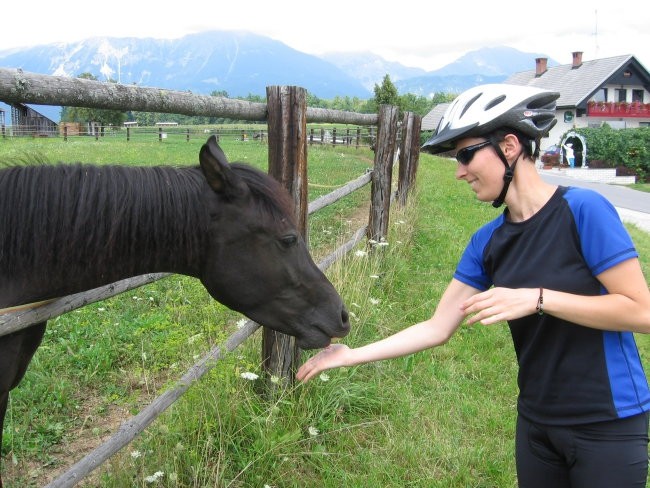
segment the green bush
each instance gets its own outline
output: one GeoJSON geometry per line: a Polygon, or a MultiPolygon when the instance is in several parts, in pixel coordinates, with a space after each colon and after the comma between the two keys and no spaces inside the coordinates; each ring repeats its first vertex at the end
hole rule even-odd
{"type": "Polygon", "coordinates": [[[650,174],[650,127],[614,130],[606,124],[599,128],[581,128],[574,130],[585,137],[590,161],[601,160],[605,162],[608,167],[616,167],[623,166],[634,172],[641,181],[648,181],[650,174]]]}

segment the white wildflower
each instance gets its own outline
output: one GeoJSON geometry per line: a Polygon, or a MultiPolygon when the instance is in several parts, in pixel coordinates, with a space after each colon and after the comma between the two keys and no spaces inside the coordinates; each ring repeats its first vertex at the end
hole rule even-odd
{"type": "Polygon", "coordinates": [[[139,450],[134,450],[133,452],[132,450],[130,454],[133,459],[141,458],[142,454],[139,450]]]}
{"type": "Polygon", "coordinates": [[[374,245],[377,244],[377,241],[373,239],[369,239],[371,240],[368,240],[368,242],[370,245],[374,245]]]}
{"type": "Polygon", "coordinates": [[[145,477],[145,482],[148,483],[154,483],[158,481],[164,474],[164,472],[160,471],[156,471],[153,475],[145,477]]]}
{"type": "Polygon", "coordinates": [[[319,431],[318,429],[312,426],[311,425],[308,429],[308,433],[312,436],[318,436],[320,432],[319,431]]]}
{"type": "Polygon", "coordinates": [[[187,342],[189,343],[187,344],[192,344],[198,340],[202,335],[202,333],[198,333],[188,338],[187,342]]]}
{"type": "Polygon", "coordinates": [[[321,373],[319,377],[320,380],[324,382],[326,382],[330,380],[330,376],[329,375],[325,373],[321,373]]]}
{"type": "Polygon", "coordinates": [[[379,279],[379,275],[373,274],[375,275],[370,275],[369,277],[373,279],[379,279]]]}
{"type": "Polygon", "coordinates": [[[98,308],[99,313],[100,312],[103,312],[107,309],[103,307],[99,307],[101,308],[98,308]]]}
{"type": "Polygon", "coordinates": [[[271,383],[275,384],[279,384],[280,382],[280,377],[276,376],[277,375],[272,375],[270,379],[271,383]]]}
{"type": "Polygon", "coordinates": [[[364,257],[368,255],[368,252],[363,250],[358,250],[355,252],[355,256],[360,257],[364,257]]]}
{"type": "Polygon", "coordinates": [[[387,241],[383,241],[383,239],[381,242],[377,243],[377,247],[385,247],[389,246],[389,243],[387,241]]]}
{"type": "Polygon", "coordinates": [[[259,378],[260,377],[256,374],[251,372],[245,372],[240,374],[240,376],[244,379],[248,380],[253,381],[259,378]]]}
{"type": "Polygon", "coordinates": [[[236,325],[237,329],[241,329],[245,326],[248,321],[247,319],[243,318],[239,320],[238,320],[235,325],[236,325]]]}
{"type": "Polygon", "coordinates": [[[375,298],[370,297],[369,300],[369,302],[373,305],[378,305],[380,302],[380,300],[375,298]]]}

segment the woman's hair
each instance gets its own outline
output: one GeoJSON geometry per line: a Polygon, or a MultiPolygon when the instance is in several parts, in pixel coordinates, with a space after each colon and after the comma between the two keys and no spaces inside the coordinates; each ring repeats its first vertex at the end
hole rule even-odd
{"type": "Polygon", "coordinates": [[[497,144],[505,139],[506,135],[511,134],[516,136],[522,146],[524,157],[536,160],[539,156],[539,149],[540,145],[539,140],[534,140],[517,130],[505,127],[494,130],[487,138],[494,144],[497,144]]]}

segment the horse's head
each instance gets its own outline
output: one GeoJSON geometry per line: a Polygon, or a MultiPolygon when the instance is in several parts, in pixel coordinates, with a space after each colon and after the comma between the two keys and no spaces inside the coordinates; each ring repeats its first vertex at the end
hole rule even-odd
{"type": "Polygon", "coordinates": [[[208,242],[201,278],[203,284],[213,297],[225,305],[244,314],[261,325],[296,337],[298,346],[305,349],[324,347],[329,344],[332,337],[344,337],[349,331],[348,314],[337,291],[313,261],[302,237],[296,228],[292,203],[286,190],[272,177],[247,165],[229,164],[213,135],[200,151],[200,164],[207,183],[204,197],[210,217],[208,242]]]}

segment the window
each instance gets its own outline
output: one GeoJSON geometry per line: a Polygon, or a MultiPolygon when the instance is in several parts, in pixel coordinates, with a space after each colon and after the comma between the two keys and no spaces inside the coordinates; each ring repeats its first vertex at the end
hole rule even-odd
{"type": "Polygon", "coordinates": [[[640,89],[635,89],[633,90],[632,91],[632,102],[637,102],[644,103],[644,90],[640,89]]]}
{"type": "Polygon", "coordinates": [[[602,88],[596,92],[593,97],[592,100],[596,102],[606,102],[607,100],[607,88],[602,88]]]}
{"type": "Polygon", "coordinates": [[[617,102],[626,102],[627,100],[627,90],[625,89],[615,89],[615,97],[617,102]]]}

